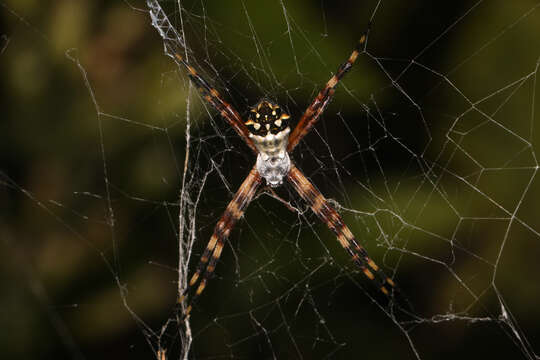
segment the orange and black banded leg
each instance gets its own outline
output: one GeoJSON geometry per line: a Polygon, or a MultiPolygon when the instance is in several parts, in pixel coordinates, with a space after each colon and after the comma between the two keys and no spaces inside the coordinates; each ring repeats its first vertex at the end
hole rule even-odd
{"type": "Polygon", "coordinates": [[[394,281],[385,275],[382,269],[376,265],[374,261],[369,257],[366,251],[356,240],[354,236],[341,217],[333,207],[329,204],[327,200],[302,173],[302,172],[293,165],[288,175],[288,180],[303,200],[309,204],[312,210],[336,235],[338,240],[345,250],[349,253],[353,260],[359,267],[367,278],[375,282],[380,290],[386,295],[390,295],[390,290],[396,288],[394,281]]]}
{"type": "Polygon", "coordinates": [[[302,138],[310,132],[321,114],[325,109],[327,105],[330,101],[335,91],[335,88],[339,82],[351,68],[365,45],[367,37],[367,30],[361,37],[355,48],[347,60],[347,61],[340,65],[335,75],[327,82],[325,86],[318,94],[299,120],[297,125],[290,135],[287,150],[289,153],[296,147],[302,138]]]}
{"type": "Polygon", "coordinates": [[[195,85],[205,100],[217,110],[220,114],[238,134],[255,153],[257,151],[252,140],[249,136],[249,131],[246,125],[243,123],[239,114],[229,103],[225,101],[216,89],[210,86],[208,82],[198,74],[196,70],[186,62],[180,54],[175,53],[175,58],[176,62],[186,68],[189,78],[195,85]]]}
{"type": "Polygon", "coordinates": [[[242,216],[245,210],[253,198],[262,180],[256,168],[253,168],[238,190],[215,227],[214,231],[202,256],[197,267],[196,271],[191,278],[187,288],[178,299],[179,303],[183,302],[186,297],[189,290],[193,288],[200,279],[200,282],[185,311],[185,316],[189,315],[193,304],[203,291],[206,286],[208,280],[214,271],[218,260],[220,257],[226,240],[235,224],[242,216]]]}

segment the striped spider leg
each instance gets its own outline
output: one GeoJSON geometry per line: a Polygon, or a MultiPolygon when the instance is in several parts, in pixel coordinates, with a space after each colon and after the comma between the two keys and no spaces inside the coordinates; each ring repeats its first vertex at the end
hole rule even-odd
{"type": "Polygon", "coordinates": [[[179,299],[179,304],[183,301],[188,291],[200,280],[199,285],[190,301],[190,303],[186,308],[184,315],[188,316],[192,308],[192,305],[202,292],[206,286],[208,280],[212,274],[221,255],[224,244],[228,237],[237,220],[241,218],[245,210],[253,198],[262,180],[255,166],[250,172],[236,193],[224,212],[217,224],[204,252],[199,261],[196,271],[191,278],[189,285],[179,299]]]}
{"type": "Polygon", "coordinates": [[[303,174],[293,164],[287,176],[289,182],[304,201],[308,203],[313,212],[335,233],[339,242],[352,258],[356,265],[358,265],[366,277],[375,282],[380,291],[389,296],[389,289],[395,288],[395,284],[375,263],[368,255],[367,251],[358,243],[350,230],[336,210],[331,206],[327,200],[303,174]]]}
{"type": "Polygon", "coordinates": [[[216,89],[210,86],[208,82],[202,77],[198,73],[194,68],[187,63],[181,55],[176,52],[174,56],[176,62],[187,70],[190,80],[194,83],[204,99],[220,113],[220,114],[255,153],[257,151],[252,140],[249,136],[250,133],[244,123],[243,123],[239,114],[229,103],[225,101],[216,89]]]}
{"type": "Polygon", "coordinates": [[[369,26],[368,28],[361,37],[353,51],[345,63],[339,66],[335,75],[331,77],[322,90],[318,94],[306,110],[300,119],[297,125],[291,134],[289,140],[287,151],[290,152],[297,146],[300,140],[310,132],[316,123],[330,101],[335,91],[335,88],[340,81],[352,67],[360,53],[365,46],[367,39],[367,35],[369,31],[369,26]]]}

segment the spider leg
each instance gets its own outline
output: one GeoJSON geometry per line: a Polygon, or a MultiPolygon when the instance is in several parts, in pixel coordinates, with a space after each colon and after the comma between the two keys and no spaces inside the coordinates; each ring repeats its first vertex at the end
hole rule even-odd
{"type": "Polygon", "coordinates": [[[335,88],[339,82],[351,68],[365,45],[369,28],[361,37],[347,61],[340,65],[335,75],[327,82],[325,87],[321,90],[306,110],[300,119],[297,125],[290,135],[287,150],[289,153],[297,146],[300,140],[310,132],[320,116],[330,101],[335,91],[335,88]]]}
{"type": "Polygon", "coordinates": [[[187,70],[189,78],[195,85],[205,100],[218,111],[221,115],[255,153],[257,151],[252,140],[249,136],[249,131],[246,125],[243,123],[239,114],[232,106],[232,105],[225,101],[216,89],[210,86],[208,82],[198,74],[198,73],[193,67],[188,64],[180,54],[176,53],[174,55],[176,62],[187,70]]]}
{"type": "Polygon", "coordinates": [[[208,280],[214,271],[218,260],[220,258],[224,244],[227,239],[237,220],[241,218],[245,210],[253,198],[257,189],[261,183],[262,179],[256,168],[253,168],[239,188],[216,225],[213,233],[203,254],[200,259],[196,271],[191,278],[188,285],[179,298],[178,302],[182,303],[190,289],[194,287],[200,278],[200,282],[184,313],[185,316],[189,315],[194,302],[201,294],[206,286],[208,280]]]}
{"type": "Polygon", "coordinates": [[[327,200],[303,174],[299,169],[292,165],[288,176],[288,180],[303,200],[309,204],[312,210],[336,235],[338,240],[342,246],[349,254],[363,272],[365,276],[376,283],[378,287],[385,295],[389,295],[389,289],[395,290],[396,286],[393,280],[385,275],[382,269],[376,265],[374,261],[369,257],[367,252],[356,240],[354,236],[335,209],[329,204],[327,200]]]}

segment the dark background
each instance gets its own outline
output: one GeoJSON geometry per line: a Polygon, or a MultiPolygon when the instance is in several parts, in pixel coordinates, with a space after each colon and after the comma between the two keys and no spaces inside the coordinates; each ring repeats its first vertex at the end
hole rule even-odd
{"type": "MultiPolygon", "coordinates": [[[[408,314],[390,306],[350,263],[333,236],[285,186],[277,193],[306,214],[299,215],[264,194],[257,198],[234,231],[217,271],[192,315],[192,358],[375,358],[422,359],[532,358],[539,345],[538,259],[540,255],[539,190],[535,154],[538,138],[538,102],[537,66],[540,53],[540,10],[536,1],[473,1],[383,1],[375,13],[366,54],[361,56],[315,131],[299,147],[292,158],[321,191],[344,207],[340,211],[372,256],[399,283],[414,309],[408,314]]],[[[0,118],[0,320],[0,351],[5,358],[137,358],[154,358],[159,346],[167,349],[170,358],[177,358],[182,344],[173,324],[160,336],[161,327],[172,317],[177,291],[179,195],[185,156],[186,114],[190,114],[192,143],[186,188],[196,207],[192,264],[198,258],[219,216],[255,160],[251,153],[215,113],[204,106],[186,78],[163,52],[163,43],[150,22],[144,2],[68,0],[55,2],[9,1],[0,2],[0,118]]],[[[182,16],[193,63],[242,114],[262,97],[275,98],[296,120],[350,51],[372,16],[377,2],[313,1],[238,1],[216,2],[184,1],[182,16]]],[[[175,2],[162,2],[174,25],[181,26],[175,2]]]]}

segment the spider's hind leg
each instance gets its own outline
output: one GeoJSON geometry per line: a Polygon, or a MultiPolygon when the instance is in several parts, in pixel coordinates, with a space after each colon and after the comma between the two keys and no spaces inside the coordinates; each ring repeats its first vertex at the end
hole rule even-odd
{"type": "Polygon", "coordinates": [[[184,316],[188,316],[196,299],[201,295],[210,277],[213,273],[220,257],[225,243],[236,222],[243,216],[245,210],[253,198],[257,189],[261,183],[262,179],[257,170],[253,168],[240,187],[227,207],[217,224],[205,250],[199,261],[196,272],[192,276],[186,288],[180,295],[178,299],[179,304],[183,303],[186,299],[190,290],[194,288],[199,281],[199,283],[184,312],[184,316]]]}
{"type": "Polygon", "coordinates": [[[391,296],[392,292],[397,291],[397,287],[393,280],[387,276],[381,268],[369,257],[367,252],[357,241],[354,236],[341,217],[328,201],[293,164],[288,176],[288,180],[301,197],[305,201],[309,204],[312,210],[336,235],[339,242],[342,246],[349,254],[355,263],[362,271],[366,277],[375,283],[379,290],[387,296],[391,296]]]}

